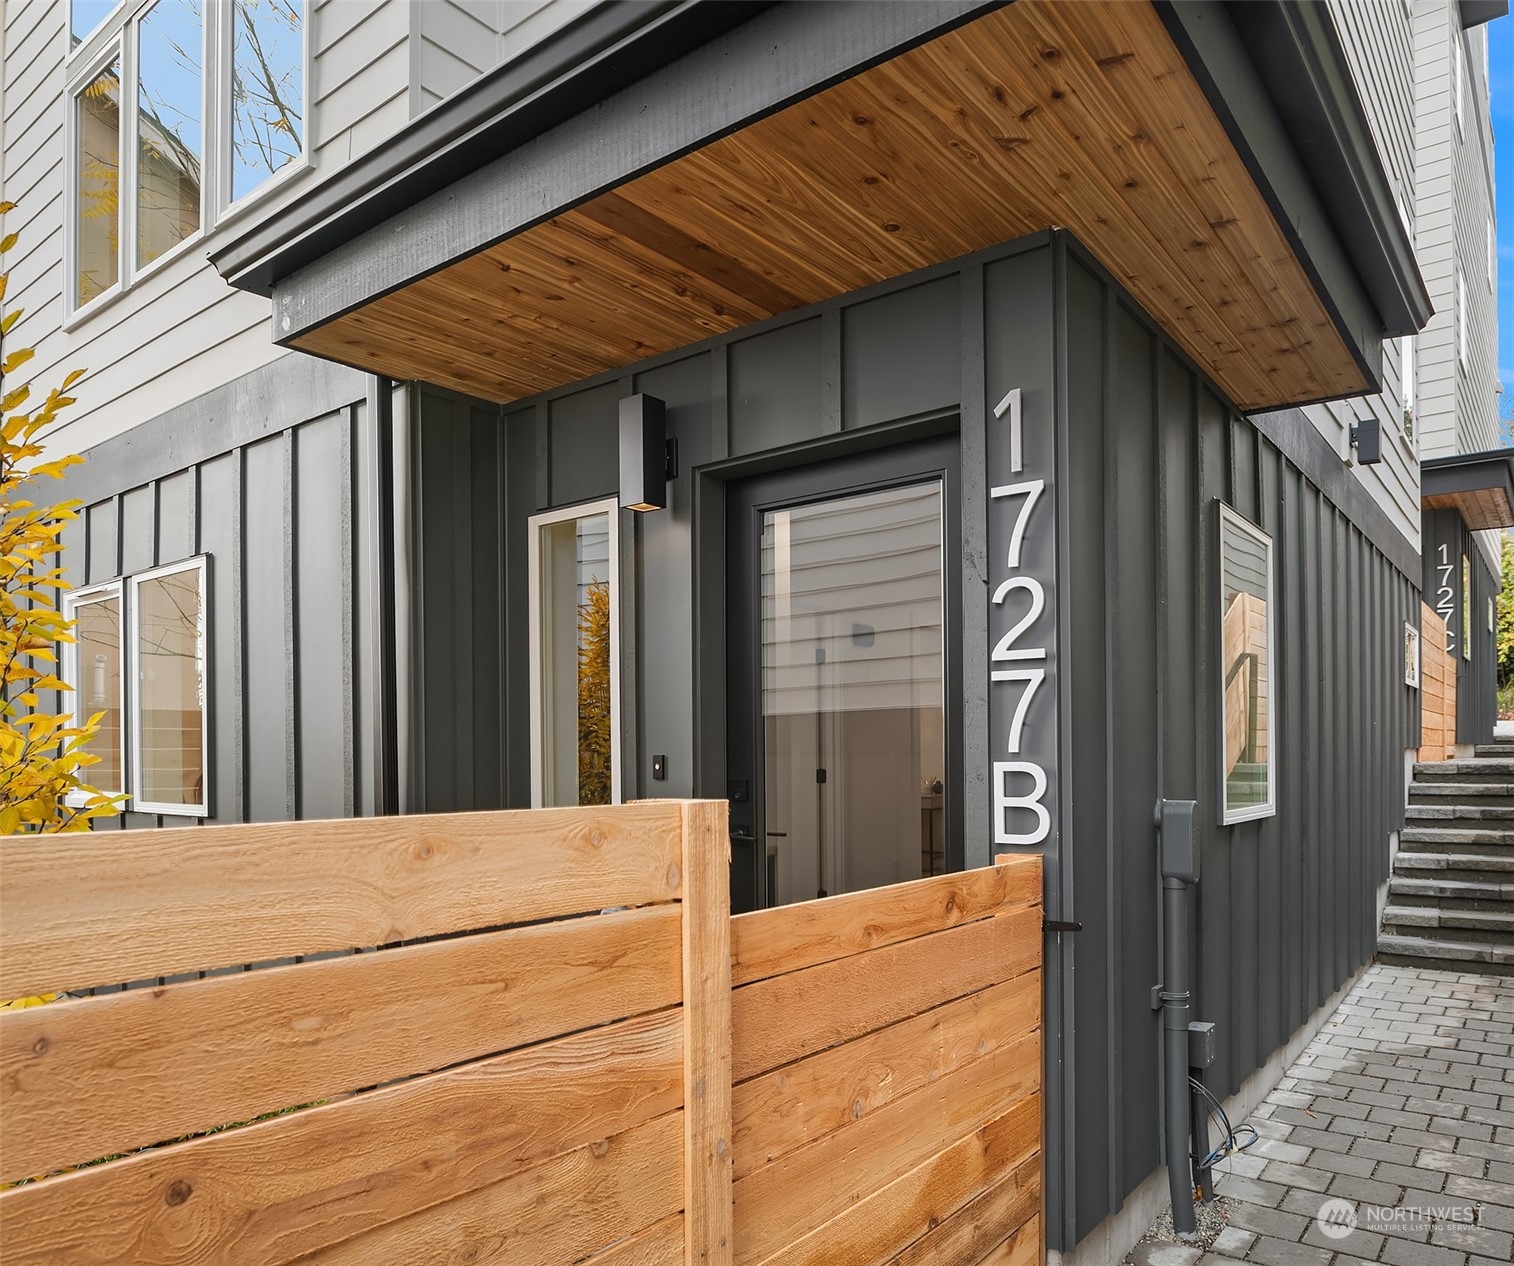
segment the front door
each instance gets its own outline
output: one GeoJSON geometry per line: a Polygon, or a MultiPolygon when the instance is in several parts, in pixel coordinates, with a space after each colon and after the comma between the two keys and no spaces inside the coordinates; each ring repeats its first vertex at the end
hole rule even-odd
{"type": "Polygon", "coordinates": [[[736,482],[728,487],[728,775],[733,847],[732,896],[737,909],[759,908],[918,878],[961,867],[959,778],[955,778],[960,729],[955,648],[958,610],[957,440],[950,435],[736,482]]]}

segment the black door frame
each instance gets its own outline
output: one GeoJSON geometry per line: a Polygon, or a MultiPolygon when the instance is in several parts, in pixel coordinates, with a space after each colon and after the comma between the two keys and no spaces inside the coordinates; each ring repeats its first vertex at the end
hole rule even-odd
{"type": "Polygon", "coordinates": [[[767,511],[939,479],[942,491],[943,533],[943,646],[945,761],[945,867],[949,872],[963,870],[965,853],[962,678],[961,506],[960,439],[955,431],[845,455],[819,456],[813,462],[731,480],[725,487],[725,585],[726,785],[732,836],[732,909],[740,911],[767,905],[765,798],[758,752],[761,711],[760,630],[760,546],[762,517],[767,511]]]}

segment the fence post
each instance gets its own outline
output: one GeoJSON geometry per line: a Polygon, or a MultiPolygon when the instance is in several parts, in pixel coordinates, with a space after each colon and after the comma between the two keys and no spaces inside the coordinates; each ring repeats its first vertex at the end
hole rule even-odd
{"type": "Polygon", "coordinates": [[[729,880],[730,848],[726,806],[720,801],[689,801],[682,808],[683,879],[682,932],[684,1086],[685,1266],[729,1266],[732,1260],[733,1237],[731,1129],[731,972],[729,880]]]}

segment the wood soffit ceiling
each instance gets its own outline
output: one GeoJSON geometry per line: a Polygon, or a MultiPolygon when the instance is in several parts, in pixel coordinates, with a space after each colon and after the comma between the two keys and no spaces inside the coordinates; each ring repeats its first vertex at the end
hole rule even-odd
{"type": "Polygon", "coordinates": [[[399,379],[417,378],[503,404],[1054,225],[1070,229],[1243,410],[1363,393],[1368,384],[1191,73],[1150,4],[1103,0],[1074,4],[1020,0],[309,332],[293,343],[304,351],[399,379]]]}
{"type": "Polygon", "coordinates": [[[1459,511],[1469,530],[1495,530],[1514,526],[1514,511],[1504,490],[1496,487],[1444,493],[1424,497],[1421,504],[1423,509],[1453,509],[1459,511]]]}

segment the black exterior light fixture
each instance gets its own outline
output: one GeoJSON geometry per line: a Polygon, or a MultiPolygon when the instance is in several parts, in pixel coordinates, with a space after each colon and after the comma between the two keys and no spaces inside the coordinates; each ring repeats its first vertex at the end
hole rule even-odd
{"type": "Polygon", "coordinates": [[[663,509],[668,505],[667,482],[677,477],[676,440],[666,437],[666,405],[661,399],[641,393],[619,400],[619,502],[622,507],[641,512],[663,509]]]}
{"type": "Polygon", "coordinates": [[[1351,426],[1349,435],[1351,447],[1356,450],[1356,463],[1360,465],[1379,464],[1382,460],[1381,435],[1381,420],[1376,418],[1351,426]]]}

